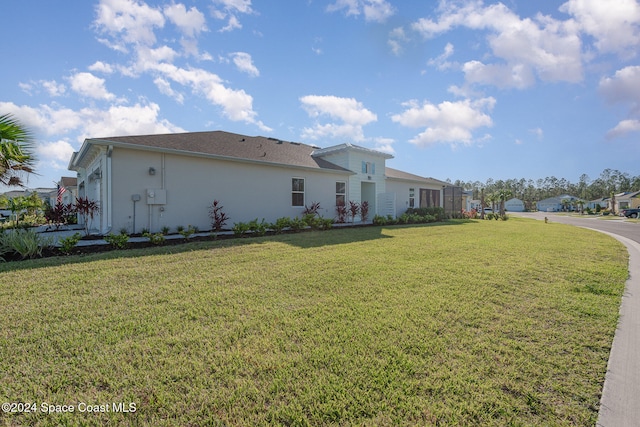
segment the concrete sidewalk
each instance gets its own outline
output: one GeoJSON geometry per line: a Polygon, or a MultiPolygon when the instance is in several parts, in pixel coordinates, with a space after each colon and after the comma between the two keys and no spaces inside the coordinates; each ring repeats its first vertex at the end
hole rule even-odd
{"type": "Polygon", "coordinates": [[[606,427],[635,427],[640,426],[640,244],[625,237],[598,230],[613,237],[625,244],[629,253],[629,278],[626,283],[620,310],[620,317],[614,338],[608,363],[604,386],[600,404],[599,416],[596,425],[606,427]]]}

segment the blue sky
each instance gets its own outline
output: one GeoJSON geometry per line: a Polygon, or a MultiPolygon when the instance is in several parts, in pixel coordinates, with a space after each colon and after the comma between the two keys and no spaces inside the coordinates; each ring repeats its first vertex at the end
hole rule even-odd
{"type": "Polygon", "coordinates": [[[323,147],[348,142],[394,154],[388,166],[424,176],[463,181],[556,176],[576,183],[583,172],[594,180],[606,167],[637,175],[640,171],[640,2],[633,0],[579,0],[534,2],[527,0],[484,1],[304,0],[258,2],[250,0],[55,0],[28,0],[3,3],[3,62],[1,74],[0,114],[12,113],[32,129],[37,137],[38,175],[29,177],[28,187],[50,186],[62,176],[74,175],[66,170],[71,153],[79,148],[84,138],[155,133],[218,130],[298,141],[323,147]]]}

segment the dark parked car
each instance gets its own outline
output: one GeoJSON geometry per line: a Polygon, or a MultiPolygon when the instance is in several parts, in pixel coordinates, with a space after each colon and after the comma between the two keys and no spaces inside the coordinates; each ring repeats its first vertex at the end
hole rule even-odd
{"type": "Polygon", "coordinates": [[[621,216],[624,216],[628,218],[638,218],[640,214],[640,208],[636,208],[634,209],[623,209],[621,212],[621,216]]]}

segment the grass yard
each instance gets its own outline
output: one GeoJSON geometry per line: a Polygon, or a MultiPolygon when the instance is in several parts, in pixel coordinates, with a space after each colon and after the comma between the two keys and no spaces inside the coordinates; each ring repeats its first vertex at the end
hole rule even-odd
{"type": "Polygon", "coordinates": [[[0,264],[0,397],[3,402],[36,403],[35,413],[0,413],[3,425],[137,425],[141,426],[380,425],[594,425],[627,271],[627,254],[622,245],[610,237],[588,230],[513,217],[508,221],[461,221],[421,226],[369,227],[204,243],[0,264]],[[43,413],[50,405],[73,405],[74,413],[43,413]]]}

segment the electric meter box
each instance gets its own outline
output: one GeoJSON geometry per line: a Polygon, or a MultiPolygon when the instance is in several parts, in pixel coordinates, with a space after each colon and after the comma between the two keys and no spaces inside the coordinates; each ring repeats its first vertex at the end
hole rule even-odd
{"type": "Polygon", "coordinates": [[[162,189],[147,189],[147,205],[162,205],[166,204],[166,190],[162,189]]]}

